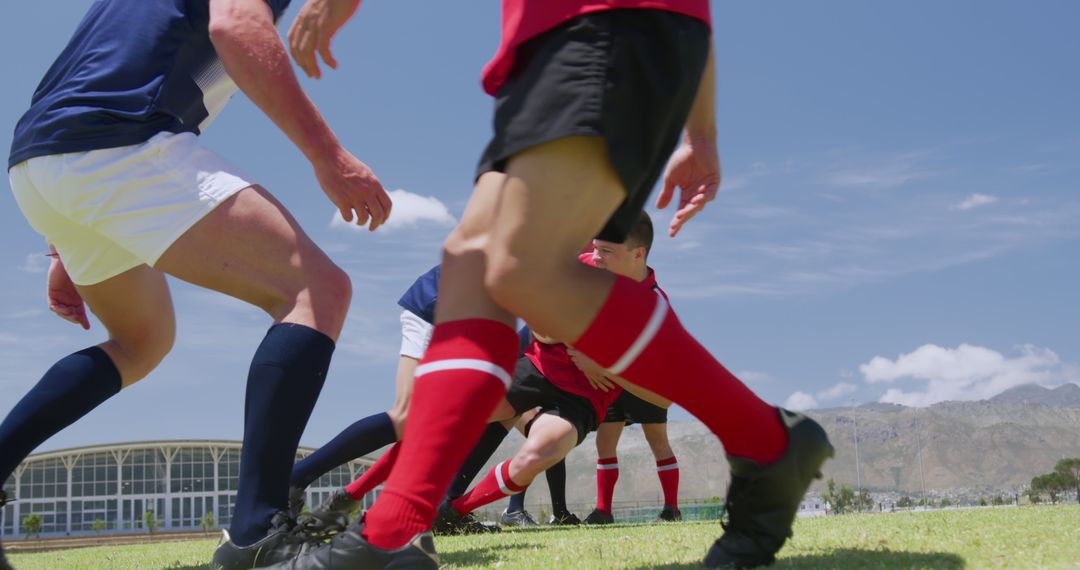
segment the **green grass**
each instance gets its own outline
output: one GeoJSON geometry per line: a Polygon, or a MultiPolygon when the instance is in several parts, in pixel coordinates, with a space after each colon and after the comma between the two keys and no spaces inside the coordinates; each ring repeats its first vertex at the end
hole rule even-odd
{"type": "MultiPolygon", "coordinates": [[[[936,511],[923,513],[856,515],[798,520],[794,536],[782,552],[776,568],[1080,568],[1080,506],[1071,506],[936,511]]],[[[719,531],[716,523],[680,523],[657,525],[618,525],[596,528],[546,528],[479,536],[438,538],[437,543],[445,568],[461,569],[472,568],[548,569],[557,568],[696,568],[719,531]]],[[[213,552],[214,540],[108,547],[9,556],[18,570],[53,569],[119,570],[138,569],[203,569],[213,552]]]]}

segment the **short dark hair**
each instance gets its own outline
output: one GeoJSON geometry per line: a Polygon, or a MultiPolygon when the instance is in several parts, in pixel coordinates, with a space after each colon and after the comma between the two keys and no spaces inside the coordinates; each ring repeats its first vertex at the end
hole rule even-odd
{"type": "Polygon", "coordinates": [[[647,257],[651,249],[654,235],[653,225],[650,216],[643,210],[638,219],[634,224],[623,244],[629,249],[640,247],[645,247],[647,257]]]}

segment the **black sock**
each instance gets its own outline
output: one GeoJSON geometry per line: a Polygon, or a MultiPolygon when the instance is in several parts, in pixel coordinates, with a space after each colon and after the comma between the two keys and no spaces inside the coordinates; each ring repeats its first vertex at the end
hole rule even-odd
{"type": "Polygon", "coordinates": [[[365,455],[397,441],[396,431],[389,415],[383,412],[362,419],[352,424],[326,444],[310,455],[293,466],[291,478],[291,487],[305,488],[322,475],[347,462],[365,455]]]}
{"type": "Polygon", "coordinates": [[[510,513],[525,511],[525,495],[528,488],[519,493],[510,496],[509,500],[509,504],[506,510],[510,513]]]}
{"type": "Polygon", "coordinates": [[[498,422],[489,424],[478,443],[467,458],[452,482],[447,493],[447,499],[453,499],[459,497],[467,491],[475,477],[495,452],[509,431],[498,422]]]}
{"type": "Polygon", "coordinates": [[[545,473],[548,484],[552,502],[552,509],[554,514],[563,514],[568,512],[566,500],[566,465],[564,459],[549,468],[545,473]]]}
{"type": "Polygon", "coordinates": [[[0,425],[0,482],[6,481],[21,461],[43,442],[88,413],[121,389],[121,376],[111,358],[100,348],[95,346],[79,351],[56,362],[33,388],[19,401],[0,425]]]}
{"type": "Polygon", "coordinates": [[[265,536],[274,513],[287,509],[289,481],[298,443],[323,385],[335,344],[328,336],[310,327],[291,323],[281,323],[270,328],[255,354],[250,367],[245,399],[245,424],[237,495],[230,531],[231,540],[240,547],[252,544],[265,536]]]}

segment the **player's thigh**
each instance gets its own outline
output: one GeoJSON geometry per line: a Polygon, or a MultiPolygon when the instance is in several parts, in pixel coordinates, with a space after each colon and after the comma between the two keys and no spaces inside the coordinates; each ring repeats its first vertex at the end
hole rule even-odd
{"type": "Polygon", "coordinates": [[[165,276],[159,271],[144,265],[140,265],[96,284],[76,286],[78,291],[91,310],[108,331],[109,341],[101,345],[116,365],[121,374],[123,385],[127,386],[145,376],[172,348],[175,336],[175,316],[170,293],[165,276]]]}
{"type": "Polygon", "coordinates": [[[599,458],[604,459],[616,456],[617,446],[624,428],[624,424],[621,420],[617,422],[604,422],[599,425],[596,432],[596,445],[599,458]]]}
{"type": "Polygon", "coordinates": [[[502,186],[506,178],[504,174],[496,172],[487,172],[479,178],[460,222],[444,242],[443,262],[441,267],[439,297],[436,309],[436,322],[445,322],[471,318],[485,318],[513,324],[513,317],[493,301],[484,286],[484,277],[488,264],[486,248],[491,236],[492,225],[500,203],[502,186]]]}
{"type": "Polygon", "coordinates": [[[545,470],[565,457],[577,444],[577,429],[570,421],[554,414],[541,413],[533,422],[527,439],[518,455],[539,471],[545,470]]]}
{"type": "Polygon", "coordinates": [[[224,293],[268,310],[280,304],[289,304],[297,300],[297,295],[307,291],[309,298],[303,300],[310,304],[346,305],[350,294],[347,276],[319,249],[280,202],[262,187],[255,185],[239,191],[201,219],[172,244],[156,263],[156,268],[189,282],[224,293]]]}

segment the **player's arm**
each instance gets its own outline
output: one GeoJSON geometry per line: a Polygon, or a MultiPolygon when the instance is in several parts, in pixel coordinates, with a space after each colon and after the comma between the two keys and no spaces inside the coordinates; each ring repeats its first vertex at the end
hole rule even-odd
{"type": "Polygon", "coordinates": [[[616,387],[614,381],[610,378],[610,374],[597,363],[583,353],[573,348],[568,348],[567,352],[575,366],[582,372],[593,388],[601,391],[608,392],[616,387]]]}
{"type": "Polygon", "coordinates": [[[721,172],[716,141],[716,80],[714,51],[710,43],[706,65],[685,126],[682,143],[672,156],[665,171],[663,187],[656,202],[657,208],[665,208],[674,196],[674,188],[679,187],[680,195],[678,208],[669,226],[669,236],[674,237],[685,223],[703,209],[708,202],[714,199],[721,181],[721,172]]]}
{"type": "Polygon", "coordinates": [[[671,401],[666,399],[652,391],[645,389],[622,378],[617,376],[609,376],[613,381],[627,391],[631,393],[639,398],[659,407],[667,409],[672,405],[671,401]]]}
{"type": "Polygon", "coordinates": [[[299,85],[273,21],[273,13],[265,0],[211,0],[209,30],[210,38],[226,70],[239,87],[290,139],[304,154],[312,164],[321,187],[346,221],[356,220],[359,225],[368,225],[373,231],[387,219],[391,206],[390,200],[370,168],[344,149],[318,110],[299,85]]]}

